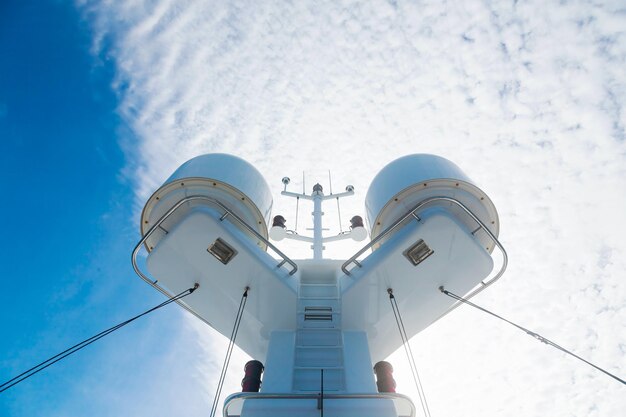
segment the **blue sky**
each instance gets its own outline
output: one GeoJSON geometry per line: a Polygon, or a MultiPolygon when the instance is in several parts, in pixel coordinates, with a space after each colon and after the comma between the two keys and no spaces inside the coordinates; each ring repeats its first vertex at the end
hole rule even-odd
{"type": "MultiPolygon", "coordinates": [[[[5,379],[76,342],[162,301],[162,297],[133,275],[129,258],[138,237],[137,215],[146,199],[184,160],[204,152],[232,152],[250,161],[264,174],[274,193],[276,212],[293,213],[290,203],[277,198],[283,175],[291,176],[296,189],[302,169],[332,169],[335,184],[355,184],[357,196],[342,206],[342,215],[363,214],[363,197],[372,178],[386,163],[406,153],[433,152],[454,161],[491,196],[500,214],[503,240],[512,261],[506,276],[477,301],[537,331],[618,374],[626,375],[626,245],[622,239],[626,226],[626,113],[626,12],[620,2],[443,2],[439,1],[301,2],[280,5],[258,1],[130,0],[119,2],[80,0],[74,2],[9,0],[0,4],[0,179],[3,191],[2,217],[0,379],[5,379]]],[[[185,415],[207,415],[226,342],[206,327],[171,306],[112,335],[0,395],[0,416],[136,415],[166,416],[179,414],[183,403],[185,415]]],[[[622,386],[477,313],[460,309],[412,341],[433,415],[508,415],[613,416],[626,407],[622,386]]],[[[244,357],[238,352],[225,392],[236,390],[244,357]]],[[[300,246],[280,247],[293,258],[309,256],[300,246]]],[[[356,248],[338,248],[336,257],[350,256],[356,248]]],[[[400,392],[411,392],[409,384],[399,375],[400,392]]]]}
{"type": "MultiPolygon", "coordinates": [[[[116,113],[117,100],[111,86],[114,69],[112,61],[90,54],[92,41],[90,28],[72,3],[51,1],[14,1],[0,5],[0,120],[2,189],[5,193],[2,208],[4,242],[0,254],[2,268],[0,362],[0,379],[4,380],[75,343],[159,302],[161,298],[133,275],[128,256],[138,235],[131,214],[134,195],[131,184],[121,173],[125,163],[120,143],[133,137],[116,113]]],[[[115,385],[124,390],[141,371],[145,359],[167,349],[173,342],[168,338],[159,338],[159,344],[150,335],[150,320],[166,320],[159,325],[158,334],[177,333],[167,322],[167,314],[156,313],[154,317],[119,332],[3,393],[0,399],[0,416],[111,415],[106,403],[117,399],[98,395],[100,383],[115,385]]]]}

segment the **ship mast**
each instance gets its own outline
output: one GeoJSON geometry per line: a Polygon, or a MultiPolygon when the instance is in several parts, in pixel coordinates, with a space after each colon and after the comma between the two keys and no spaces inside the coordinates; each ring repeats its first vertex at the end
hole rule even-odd
{"type": "Polygon", "coordinates": [[[438,156],[421,154],[409,155],[390,163],[375,177],[364,199],[368,231],[359,215],[352,217],[350,230],[324,237],[323,202],[355,195],[351,185],[343,193],[325,195],[321,184],[314,184],[311,194],[288,192],[289,177],[283,178],[283,196],[313,202],[313,236],[306,236],[286,229],[284,216],[271,216],[272,194],[261,173],[244,160],[227,154],[209,154],[196,157],[181,166],[148,200],[141,216],[142,240],[133,253],[133,266],[142,279],[163,293],[171,295],[198,285],[193,294],[177,302],[256,360],[248,364],[242,392],[230,395],[224,402],[224,416],[257,417],[296,415],[303,417],[331,416],[394,417],[416,415],[413,401],[395,391],[391,367],[381,361],[403,345],[407,348],[408,340],[459,305],[439,291],[441,286],[468,299],[497,281],[506,267],[506,254],[498,240],[499,220],[493,203],[455,164],[438,156]],[[365,240],[369,233],[373,238],[348,260],[325,259],[325,243],[347,239],[365,240]],[[287,239],[309,243],[313,252],[312,259],[291,259],[269,240],[277,242],[287,239]],[[502,252],[501,267],[495,274],[492,252],[496,247],[502,252]],[[141,246],[148,251],[144,266],[136,255],[141,246]]]}
{"type": "Polygon", "coordinates": [[[297,193],[287,191],[286,188],[290,181],[288,177],[284,177],[283,182],[285,188],[281,193],[281,195],[298,199],[309,200],[313,202],[313,237],[308,237],[293,233],[284,233],[274,227],[282,227],[284,230],[284,224],[281,226],[274,226],[270,231],[270,237],[274,240],[280,241],[284,238],[312,243],[311,247],[313,251],[313,260],[319,260],[323,259],[324,244],[330,242],[353,238],[352,239],[360,241],[366,239],[367,233],[361,225],[356,227],[363,228],[355,231],[353,227],[350,233],[341,233],[335,236],[323,237],[323,217],[324,213],[322,209],[323,202],[332,199],[339,199],[345,197],[354,195],[354,187],[350,185],[346,187],[346,191],[338,194],[324,194],[322,185],[318,183],[313,186],[313,190],[311,194],[297,193]]]}

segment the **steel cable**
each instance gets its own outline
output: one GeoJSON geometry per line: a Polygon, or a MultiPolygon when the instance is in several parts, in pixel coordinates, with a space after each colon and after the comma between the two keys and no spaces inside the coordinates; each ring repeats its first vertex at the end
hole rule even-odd
{"type": "Polygon", "coordinates": [[[625,385],[626,385],[626,381],[598,366],[586,360],[535,332],[525,328],[494,313],[473,303],[468,300],[449,291],[445,290],[443,286],[439,287],[439,289],[442,293],[456,300],[471,306],[503,321],[523,331],[537,340],[555,348],[569,355],[574,357],[600,371],[612,378],[625,385]]]}
{"type": "Polygon", "coordinates": [[[136,316],[86,339],[59,353],[36,365],[14,377],[0,385],[0,393],[1,393],[45,369],[57,362],[67,357],[89,345],[102,338],[121,328],[135,320],[150,313],[171,303],[181,299],[194,292],[200,285],[196,283],[194,287],[186,290],[174,296],[154,307],[136,316]]]}
{"type": "Polygon", "coordinates": [[[222,368],[211,410],[210,416],[214,417],[216,412],[219,400],[232,353],[236,338],[243,314],[248,295],[249,287],[246,287],[241,299],[235,320],[235,323],[232,330],[226,355],[222,368]]]}
{"type": "Polygon", "coordinates": [[[427,402],[426,397],[417,368],[409,341],[396,299],[391,288],[390,287],[387,291],[389,295],[390,302],[403,344],[404,349],[408,359],[414,381],[418,392],[423,412],[426,417],[430,417],[431,415],[427,402]]]}

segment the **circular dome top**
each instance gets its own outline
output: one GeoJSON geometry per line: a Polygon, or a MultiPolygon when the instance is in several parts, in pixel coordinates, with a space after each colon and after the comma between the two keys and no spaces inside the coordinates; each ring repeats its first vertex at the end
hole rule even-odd
{"type": "MultiPolygon", "coordinates": [[[[218,201],[226,206],[266,239],[268,235],[267,226],[270,218],[273,201],[269,187],[262,175],[256,168],[241,158],[232,155],[219,153],[213,153],[198,156],[189,160],[179,167],[150,198],[144,207],[141,218],[141,231],[142,235],[172,207],[185,197],[196,195],[206,196],[218,201]]],[[[167,221],[168,225],[176,224],[188,211],[190,207],[180,207],[167,221]]],[[[159,234],[155,232],[151,238],[145,243],[149,251],[160,238],[159,234]]],[[[202,204],[206,206],[207,202],[191,202],[190,206],[202,204]]],[[[245,233],[250,235],[256,240],[251,234],[242,228],[245,233]]],[[[265,244],[260,245],[265,249],[265,244]]],[[[163,227],[167,229],[165,222],[163,227]]]]}
{"type": "MultiPolygon", "coordinates": [[[[388,164],[376,175],[369,188],[365,199],[366,215],[372,238],[374,238],[399,218],[413,209],[422,201],[431,197],[450,197],[459,201],[473,212],[489,229],[497,238],[499,231],[499,219],[495,207],[487,195],[475,185],[459,167],[447,159],[432,154],[412,154],[397,159],[388,164]]],[[[445,202],[433,203],[433,206],[445,206],[473,231],[476,227],[475,222],[458,207],[445,202]]],[[[493,250],[493,245],[489,238],[484,234],[479,237],[489,251],[493,250]]]]}

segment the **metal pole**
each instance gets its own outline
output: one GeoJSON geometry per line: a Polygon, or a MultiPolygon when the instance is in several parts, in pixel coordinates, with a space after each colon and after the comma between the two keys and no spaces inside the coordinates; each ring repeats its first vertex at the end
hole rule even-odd
{"type": "Polygon", "coordinates": [[[322,202],[324,195],[321,190],[314,190],[312,195],[313,197],[314,209],[313,213],[314,229],[313,249],[314,253],[313,258],[317,260],[323,258],[323,253],[322,218],[323,214],[322,209],[322,202]]]}

